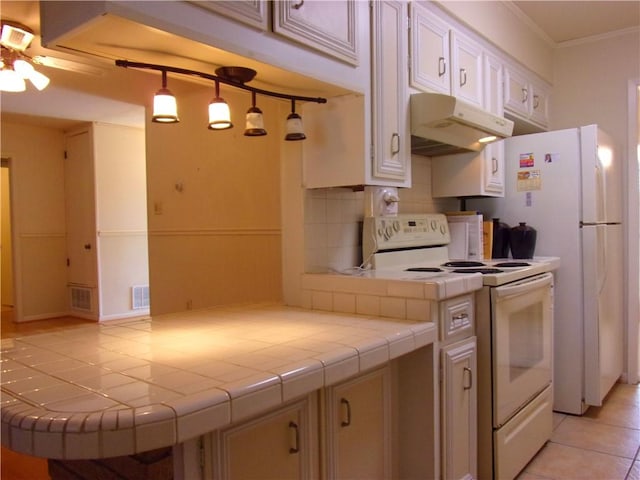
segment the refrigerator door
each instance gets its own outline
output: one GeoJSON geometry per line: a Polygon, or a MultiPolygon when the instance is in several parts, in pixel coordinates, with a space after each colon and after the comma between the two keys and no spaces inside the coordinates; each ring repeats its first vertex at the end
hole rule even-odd
{"type": "Polygon", "coordinates": [[[615,155],[614,144],[610,136],[595,125],[580,127],[580,145],[582,160],[582,214],[581,221],[586,224],[609,223],[619,223],[622,218],[622,172],[620,159],[615,155]]]}
{"type": "Polygon", "coordinates": [[[623,263],[622,256],[623,240],[622,225],[601,225],[583,226],[582,231],[584,277],[583,285],[584,311],[584,401],[586,405],[601,406],[604,398],[623,372],[624,328],[622,306],[622,279],[623,263]]]}

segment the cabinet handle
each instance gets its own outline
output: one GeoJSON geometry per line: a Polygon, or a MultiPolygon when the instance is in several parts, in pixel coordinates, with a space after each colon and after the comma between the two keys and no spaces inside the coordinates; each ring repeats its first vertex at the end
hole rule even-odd
{"type": "Polygon", "coordinates": [[[394,155],[400,152],[400,137],[398,133],[393,133],[391,139],[391,154],[394,155]]]}
{"type": "Polygon", "coordinates": [[[473,381],[472,370],[468,367],[464,367],[463,370],[466,374],[467,372],[466,378],[469,382],[464,382],[463,386],[464,390],[469,390],[471,389],[473,385],[473,381]]]}
{"type": "Polygon", "coordinates": [[[522,88],[522,90],[523,98],[522,103],[526,103],[528,100],[528,93],[529,95],[528,89],[524,88],[522,88]]]}
{"type": "Polygon", "coordinates": [[[455,314],[453,317],[454,320],[463,320],[468,319],[469,316],[468,313],[464,312],[463,313],[455,314]]]}
{"type": "Polygon", "coordinates": [[[342,421],[341,424],[342,427],[346,427],[351,425],[351,409],[350,404],[348,400],[344,398],[341,398],[340,403],[346,407],[346,421],[342,421]]]}
{"type": "Polygon", "coordinates": [[[498,162],[496,157],[492,157],[492,174],[496,174],[497,173],[499,168],[498,166],[498,162]]]}
{"type": "Polygon", "coordinates": [[[300,9],[303,5],[304,4],[304,0],[301,0],[299,3],[292,5],[292,8],[296,9],[300,9]]]}
{"type": "Polygon", "coordinates": [[[539,107],[539,96],[537,95],[535,95],[533,96],[534,102],[533,108],[536,109],[539,107]]]}
{"type": "Polygon", "coordinates": [[[444,57],[439,57],[438,72],[439,77],[442,77],[446,72],[446,62],[444,57]]]}
{"type": "Polygon", "coordinates": [[[289,451],[290,454],[295,454],[299,452],[300,439],[299,432],[299,428],[296,422],[290,421],[289,426],[289,428],[294,430],[295,438],[295,446],[290,448],[289,451]]]}
{"type": "Polygon", "coordinates": [[[86,243],[88,244],[84,244],[84,249],[87,250],[91,250],[92,247],[90,243],[86,243]]]}
{"type": "Polygon", "coordinates": [[[466,69],[462,68],[460,70],[460,87],[463,87],[467,82],[467,78],[466,69]]]}

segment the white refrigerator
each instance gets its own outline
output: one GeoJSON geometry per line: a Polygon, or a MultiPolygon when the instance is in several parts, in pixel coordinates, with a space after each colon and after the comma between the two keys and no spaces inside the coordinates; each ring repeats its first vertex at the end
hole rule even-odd
{"type": "Polygon", "coordinates": [[[554,410],[574,414],[582,414],[589,405],[598,406],[622,373],[624,349],[623,292],[622,168],[610,137],[594,124],[578,128],[511,137],[505,141],[505,198],[469,200],[466,207],[483,212],[485,219],[498,218],[512,227],[524,222],[537,230],[535,256],[560,256],[561,265],[555,274],[554,303],[554,410]]]}

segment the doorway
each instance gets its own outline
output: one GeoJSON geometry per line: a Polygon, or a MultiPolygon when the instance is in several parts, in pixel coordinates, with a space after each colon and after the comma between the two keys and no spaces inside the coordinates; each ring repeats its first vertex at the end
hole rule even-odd
{"type": "Polygon", "coordinates": [[[1,217],[1,235],[0,244],[1,256],[0,260],[1,272],[0,287],[1,285],[1,298],[2,310],[9,309],[13,309],[14,305],[13,263],[12,258],[12,240],[11,217],[11,201],[10,178],[10,157],[1,157],[1,183],[0,187],[1,197],[0,201],[1,217]]]}

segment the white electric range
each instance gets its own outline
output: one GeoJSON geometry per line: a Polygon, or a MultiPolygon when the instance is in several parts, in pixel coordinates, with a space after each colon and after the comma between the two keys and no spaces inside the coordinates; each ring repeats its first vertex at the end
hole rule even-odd
{"type": "MultiPolygon", "coordinates": [[[[477,453],[479,478],[514,478],[550,437],[552,429],[552,385],[553,301],[553,272],[559,265],[559,258],[538,258],[522,260],[493,259],[477,262],[448,258],[450,235],[446,216],[441,214],[412,214],[393,217],[365,217],[363,228],[363,263],[372,277],[408,280],[434,280],[473,273],[482,274],[482,288],[474,294],[474,319],[470,323],[469,335],[475,335],[477,342],[477,426],[478,434],[477,453]]],[[[446,330],[448,324],[441,322],[441,329],[446,330]]],[[[475,443],[468,448],[475,451],[475,443]]],[[[442,462],[446,469],[446,456],[442,462]]]]}

